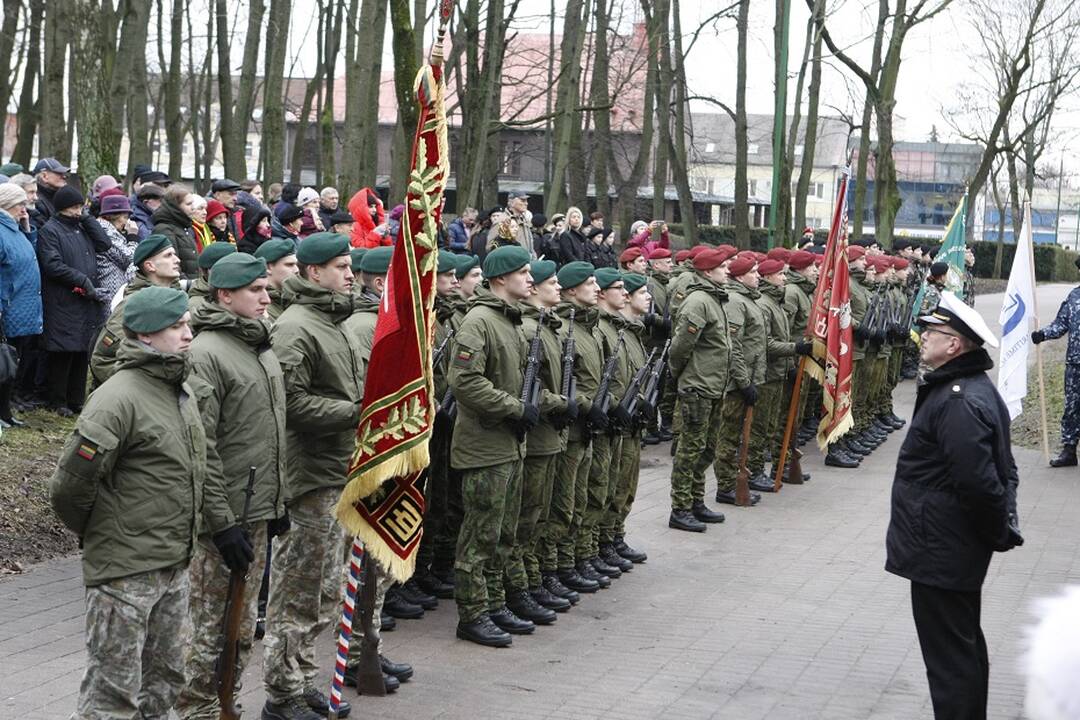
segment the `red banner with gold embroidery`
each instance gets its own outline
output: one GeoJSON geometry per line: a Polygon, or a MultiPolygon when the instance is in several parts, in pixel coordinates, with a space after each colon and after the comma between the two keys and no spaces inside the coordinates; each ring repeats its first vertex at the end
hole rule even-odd
{"type": "Polygon", "coordinates": [[[437,233],[449,163],[440,35],[429,64],[419,71],[415,85],[419,114],[404,213],[382,296],[364,390],[364,402],[349,470],[349,480],[336,508],[338,519],[347,530],[362,539],[368,552],[400,582],[413,575],[415,556],[423,530],[424,499],[418,483],[429,462],[428,443],[434,414],[431,345],[433,326],[434,280],[438,254],[437,233]]]}
{"type": "Polygon", "coordinates": [[[813,356],[816,361],[807,364],[807,370],[823,387],[823,416],[818,428],[817,441],[823,451],[847,432],[854,425],[851,414],[853,359],[853,344],[850,301],[850,282],[847,258],[848,237],[847,228],[848,214],[847,195],[850,168],[843,172],[825,253],[810,315],[807,333],[813,341],[813,356]]]}

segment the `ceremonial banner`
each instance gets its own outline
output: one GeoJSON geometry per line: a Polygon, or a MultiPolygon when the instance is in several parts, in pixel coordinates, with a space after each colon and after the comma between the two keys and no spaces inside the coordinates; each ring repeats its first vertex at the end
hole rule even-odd
{"type": "Polygon", "coordinates": [[[363,539],[368,554],[378,560],[397,580],[404,581],[413,574],[416,552],[422,533],[424,502],[418,483],[429,462],[428,443],[434,416],[431,345],[433,326],[434,281],[438,255],[437,232],[449,163],[442,66],[442,35],[451,4],[444,0],[441,9],[443,24],[430,61],[417,75],[415,85],[419,114],[413,149],[406,205],[382,297],[364,389],[364,404],[357,431],[356,444],[349,470],[349,481],[336,507],[337,518],[350,533],[363,539]]]}
{"type": "Polygon", "coordinates": [[[840,181],[835,209],[808,324],[807,333],[813,342],[813,355],[815,362],[806,363],[807,372],[822,385],[824,414],[818,428],[817,442],[824,453],[828,445],[842,437],[853,425],[851,414],[851,382],[853,365],[849,275],[847,256],[847,193],[850,168],[846,168],[840,181]]]}
{"type": "Polygon", "coordinates": [[[1022,413],[1022,401],[1027,396],[1028,356],[1032,345],[1030,339],[1035,307],[1034,283],[1033,246],[1030,202],[1024,202],[1023,232],[1019,236],[999,319],[1002,329],[997,388],[1007,406],[1012,420],[1022,413]]]}
{"type": "Polygon", "coordinates": [[[968,198],[965,193],[958,205],[947,227],[940,247],[934,258],[934,262],[946,262],[949,267],[946,278],[945,289],[963,301],[963,283],[965,271],[966,231],[966,214],[968,198]]]}

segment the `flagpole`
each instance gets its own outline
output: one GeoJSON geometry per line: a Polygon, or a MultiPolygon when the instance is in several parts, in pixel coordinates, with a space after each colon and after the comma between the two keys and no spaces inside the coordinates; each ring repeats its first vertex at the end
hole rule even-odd
{"type": "MultiPolygon", "coordinates": [[[[1048,464],[1050,457],[1044,372],[1041,350],[1041,344],[1035,344],[1041,420],[1041,430],[1044,459],[1048,464]]],[[[1036,278],[1033,246],[1034,242],[1032,232],[1032,242],[1028,243],[1029,251],[1029,265],[1031,273],[1031,281],[1034,325],[1038,329],[1039,323],[1036,278]]],[[[1024,221],[1028,227],[1027,232],[1031,232],[1031,216],[1030,199],[1025,199],[1025,216],[1024,221]]]]}

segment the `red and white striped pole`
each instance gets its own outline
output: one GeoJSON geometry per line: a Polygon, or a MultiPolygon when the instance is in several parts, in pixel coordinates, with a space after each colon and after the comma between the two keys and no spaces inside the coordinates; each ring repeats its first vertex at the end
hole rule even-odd
{"type": "Polygon", "coordinates": [[[337,720],[348,660],[350,643],[353,630],[353,619],[364,551],[363,543],[357,536],[352,545],[348,579],[339,629],[335,666],[330,694],[328,720],[337,720]]]}

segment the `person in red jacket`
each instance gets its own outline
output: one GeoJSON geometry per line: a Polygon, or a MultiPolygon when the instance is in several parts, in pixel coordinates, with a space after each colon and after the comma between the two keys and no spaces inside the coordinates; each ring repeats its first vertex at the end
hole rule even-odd
{"type": "Polygon", "coordinates": [[[351,246],[359,248],[371,248],[383,245],[393,245],[393,239],[382,235],[375,230],[377,226],[382,225],[385,221],[385,212],[383,204],[377,193],[369,188],[362,188],[349,200],[348,209],[355,221],[351,236],[351,246]]]}

